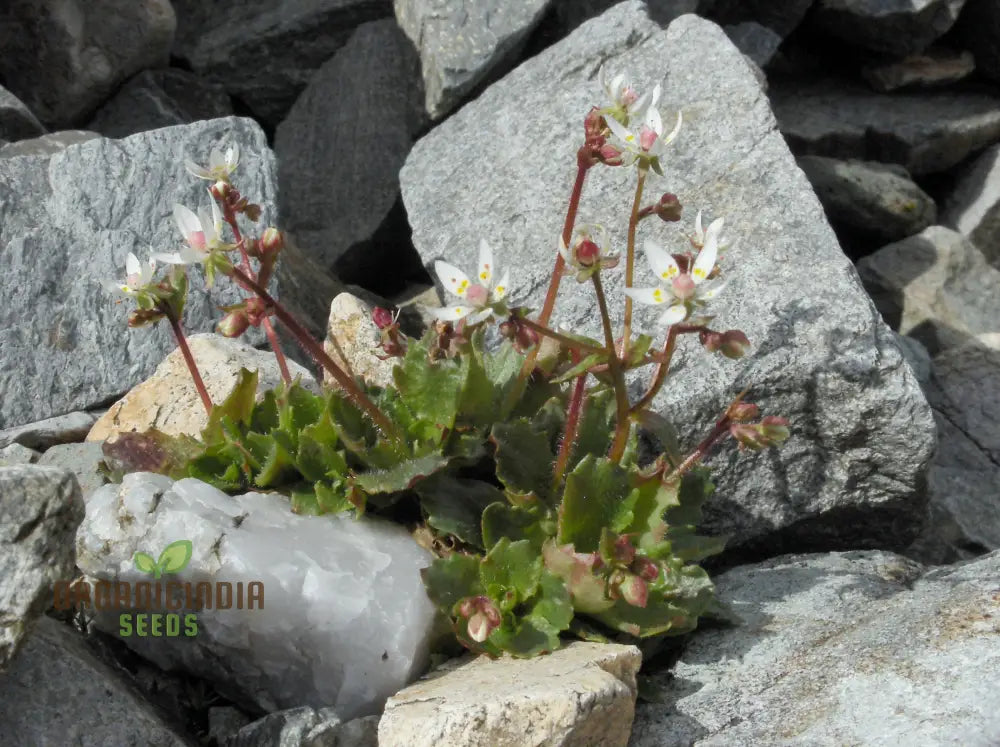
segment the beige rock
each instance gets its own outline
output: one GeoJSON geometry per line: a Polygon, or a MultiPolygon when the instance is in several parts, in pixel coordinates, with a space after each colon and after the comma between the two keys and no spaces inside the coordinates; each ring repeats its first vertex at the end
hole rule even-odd
{"type": "Polygon", "coordinates": [[[640,651],[632,646],[576,642],[549,655],[532,659],[504,658],[492,661],[486,657],[460,660],[409,686],[388,700],[378,731],[379,747],[523,747],[528,744],[550,747],[624,747],[628,743],[634,712],[636,692],[636,674],[641,663],[640,651]]]}
{"type": "MultiPolygon", "coordinates": [[[[157,368],[151,377],[134,388],[108,410],[94,425],[87,436],[86,441],[101,441],[121,432],[149,430],[154,427],[170,435],[186,434],[197,437],[207,422],[207,416],[180,350],[176,348],[157,368]]],[[[260,351],[245,343],[210,333],[189,336],[188,342],[212,402],[220,402],[230,393],[241,367],[258,371],[258,395],[280,383],[281,377],[274,355],[268,351],[260,351]]],[[[301,376],[303,386],[319,392],[317,383],[305,368],[290,360],[288,364],[292,377],[301,376]]]]}
{"type": "MultiPolygon", "coordinates": [[[[385,387],[392,383],[392,371],[396,361],[391,359],[381,361],[376,354],[381,352],[378,346],[379,331],[372,319],[372,306],[351,293],[343,292],[336,296],[331,303],[329,319],[324,349],[337,363],[343,365],[356,376],[360,376],[369,384],[385,387]]],[[[334,383],[329,373],[324,371],[324,382],[330,385],[334,383]]]]}

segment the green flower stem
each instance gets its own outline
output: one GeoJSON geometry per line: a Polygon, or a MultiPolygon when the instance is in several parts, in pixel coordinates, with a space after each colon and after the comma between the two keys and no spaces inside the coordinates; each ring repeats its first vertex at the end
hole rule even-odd
{"type": "MultiPolygon", "coordinates": [[[[637,228],[639,221],[640,206],[648,167],[640,165],[628,229],[625,277],[625,288],[630,290],[633,286],[635,259],[635,244],[637,228]]],[[[626,295],[625,300],[621,358],[627,361],[631,334],[633,303],[632,298],[626,295]]]]}
{"type": "Polygon", "coordinates": [[[322,367],[327,370],[355,405],[369,416],[375,425],[388,437],[401,444],[405,443],[398,429],[377,407],[360,388],[354,380],[344,372],[311,336],[298,320],[252,278],[234,266],[230,270],[230,275],[254,292],[274,310],[276,316],[289,330],[303,349],[322,367]]]}
{"type": "MultiPolygon", "coordinates": [[[[276,358],[282,378],[286,385],[290,385],[292,380],[285,356],[272,324],[266,316],[263,323],[267,338],[276,358]]],[[[224,208],[226,221],[230,226],[235,240],[240,252],[244,271],[247,275],[257,279],[256,275],[252,270],[248,255],[245,248],[244,241],[235,216],[231,208],[227,204],[224,208]]]]}
{"type": "Polygon", "coordinates": [[[191,374],[195,386],[207,413],[211,413],[213,405],[197,366],[196,362],[188,345],[180,322],[168,305],[164,303],[159,307],[164,316],[168,319],[179,347],[191,374]]]}
{"type": "MultiPolygon", "coordinates": [[[[575,223],[586,175],[592,164],[584,156],[582,147],[578,157],[578,168],[567,210],[562,234],[563,244],[569,245],[575,223]]],[[[549,285],[538,320],[539,325],[547,326],[551,318],[566,262],[561,254],[557,253],[549,285]]],[[[523,393],[536,362],[541,346],[536,346],[527,355],[519,375],[516,385],[512,388],[506,404],[507,407],[511,406],[523,393]]]]}
{"type": "Polygon", "coordinates": [[[597,298],[608,351],[608,364],[615,392],[616,404],[617,411],[615,436],[608,457],[613,461],[618,461],[622,458],[627,442],[627,438],[630,426],[629,413],[629,405],[625,380],[620,361],[616,353],[611,322],[605,295],[599,271],[591,275],[597,298]]]}
{"type": "Polygon", "coordinates": [[[565,430],[553,474],[553,491],[557,490],[565,473],[574,444],[576,440],[584,404],[584,397],[587,374],[583,373],[576,378],[567,409],[565,430]]]}
{"type": "Polygon", "coordinates": [[[560,342],[569,349],[588,353],[607,354],[608,350],[606,348],[593,345],[587,343],[562,334],[527,318],[521,318],[520,323],[539,334],[556,340],[560,342]]]}

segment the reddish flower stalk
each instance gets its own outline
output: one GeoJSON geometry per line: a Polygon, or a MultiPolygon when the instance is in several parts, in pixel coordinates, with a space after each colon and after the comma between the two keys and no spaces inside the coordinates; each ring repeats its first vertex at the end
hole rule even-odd
{"type": "MultiPolygon", "coordinates": [[[[262,323],[267,337],[276,358],[282,378],[286,385],[291,385],[291,377],[287,362],[274,328],[269,319],[265,317],[262,323]]],[[[224,218],[231,228],[241,255],[241,262],[245,273],[256,280],[257,276],[253,271],[245,248],[244,241],[233,210],[229,205],[224,204],[224,218]]]]}
{"type": "Polygon", "coordinates": [[[616,401],[616,431],[609,453],[609,458],[613,461],[618,461],[622,458],[627,442],[630,421],[629,416],[629,405],[625,381],[621,363],[616,353],[611,322],[606,299],[600,277],[600,271],[591,275],[594,286],[602,321],[605,337],[606,345],[609,351],[608,362],[609,371],[612,378],[616,401]]]}
{"type": "MultiPolygon", "coordinates": [[[[575,381],[567,410],[565,429],[560,449],[554,469],[553,482],[553,488],[557,489],[565,473],[573,447],[576,441],[584,405],[584,397],[587,373],[583,372],[575,381]]],[[[579,362],[579,356],[574,354],[574,362],[579,362]]]]}
{"type": "Polygon", "coordinates": [[[168,319],[179,347],[191,374],[193,381],[204,406],[207,414],[211,414],[213,404],[203,381],[192,353],[188,345],[179,320],[174,315],[172,311],[165,304],[160,307],[163,314],[168,319]]]}

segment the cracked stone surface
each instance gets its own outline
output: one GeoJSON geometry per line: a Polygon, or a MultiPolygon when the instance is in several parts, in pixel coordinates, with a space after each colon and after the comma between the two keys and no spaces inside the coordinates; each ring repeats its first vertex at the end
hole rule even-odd
{"type": "MultiPolygon", "coordinates": [[[[480,237],[495,237],[495,260],[500,274],[509,267],[512,300],[538,310],[545,294],[571,188],[585,113],[603,99],[596,75],[602,61],[614,72],[627,69],[640,88],[665,82],[661,109],[668,122],[680,107],[685,123],[664,161],[665,179],[651,174],[646,194],[651,202],[665,191],[675,192],[686,207],[682,223],[642,222],[638,236],[682,252],[699,208],[708,221],[724,215],[729,246],[720,262],[730,285],[711,305],[717,329],[743,329],[753,345],[750,354],[739,362],[708,355],[690,336],[679,343],[671,377],[656,406],[680,429],[682,444],[692,447],[702,439],[734,396],[747,386],[763,412],[789,417],[793,436],[782,448],[755,455],[740,454],[729,444],[711,460],[718,488],[707,506],[706,528],[731,535],[730,547],[789,548],[905,547],[916,533],[922,513],[923,480],[936,441],[931,412],[911,370],[842,251],[811,187],[790,153],[751,66],[716,25],[692,15],[679,17],[664,31],[649,22],[643,3],[624,2],[517,68],[418,142],[400,176],[416,248],[427,265],[443,257],[469,272],[475,265],[480,237]],[[482,179],[481,163],[492,164],[491,178],[482,179]]],[[[614,249],[623,249],[635,178],[632,169],[595,168],[586,179],[579,222],[605,224],[614,249]]],[[[553,320],[583,334],[601,336],[592,288],[565,279],[553,320]]],[[[623,275],[620,269],[605,278],[615,325],[620,330],[623,275]]],[[[655,310],[643,309],[637,327],[658,336],[655,310]]],[[[641,255],[636,263],[636,285],[653,281],[641,255]]]]}
{"type": "Polygon", "coordinates": [[[4,668],[15,654],[36,619],[52,604],[52,589],[55,581],[74,578],[75,573],[73,536],[85,514],[80,489],[72,475],[60,469],[30,465],[0,467],[0,671],[4,668]]]}
{"type": "Polygon", "coordinates": [[[474,744],[508,747],[521,745],[625,747],[633,720],[636,692],[636,674],[642,661],[636,646],[574,642],[548,655],[527,660],[504,657],[493,661],[484,656],[453,661],[390,698],[378,727],[378,747],[463,747],[474,744]]]}
{"type": "MultiPolygon", "coordinates": [[[[432,559],[401,526],[370,518],[355,519],[344,515],[299,516],[292,513],[287,499],[281,495],[253,493],[232,497],[193,478],[176,481],[151,473],[131,473],[118,485],[105,485],[87,500],[86,517],[77,534],[77,564],[90,577],[135,582],[151,578],[137,570],[132,560],[138,550],[156,556],[171,543],[185,538],[193,543],[190,563],[170,580],[233,584],[262,581],[265,604],[255,609],[215,608],[198,611],[196,637],[122,637],[127,646],[165,669],[185,671],[207,679],[237,703],[269,712],[291,707],[333,708],[342,721],[378,712],[387,698],[425,670],[431,638],[437,633],[435,609],[426,596],[419,572],[432,559]]],[[[98,612],[95,623],[99,629],[115,634],[120,627],[117,611],[98,612]]]]}
{"type": "Polygon", "coordinates": [[[1000,741],[1000,691],[984,685],[1000,678],[1000,551],[961,565],[927,571],[922,565],[890,553],[873,551],[778,557],[760,564],[737,567],[715,579],[720,596],[743,621],[740,625],[698,631],[690,637],[676,664],[652,679],[662,690],[662,703],[639,703],[630,747],[680,747],[694,744],[727,747],[786,744],[987,745],[1000,741]]]}

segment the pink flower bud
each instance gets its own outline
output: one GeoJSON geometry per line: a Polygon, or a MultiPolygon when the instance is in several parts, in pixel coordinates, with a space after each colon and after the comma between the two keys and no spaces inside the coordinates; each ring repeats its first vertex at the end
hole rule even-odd
{"type": "Polygon", "coordinates": [[[716,352],[721,348],[723,341],[723,334],[707,329],[704,329],[699,332],[699,340],[708,352],[716,352]]]}
{"type": "Polygon", "coordinates": [[[499,611],[488,596],[468,597],[461,601],[459,607],[459,615],[467,620],[467,630],[470,638],[477,643],[485,641],[493,631],[500,625],[501,619],[499,611]]]}
{"type": "Polygon", "coordinates": [[[585,135],[588,140],[599,138],[603,142],[603,132],[605,127],[603,116],[599,108],[593,107],[588,113],[584,120],[585,135]]]}
{"type": "Polygon", "coordinates": [[[623,155],[621,151],[609,144],[604,144],[599,150],[599,157],[602,163],[608,166],[620,166],[623,162],[623,155]]]}
{"type": "Polygon", "coordinates": [[[218,332],[223,336],[229,338],[236,338],[242,335],[250,325],[247,313],[244,309],[236,309],[231,311],[218,323],[217,328],[218,332]]]}
{"type": "Polygon", "coordinates": [[[382,307],[375,307],[372,312],[372,320],[378,329],[384,330],[393,325],[394,321],[393,314],[388,310],[382,307]]]}
{"type": "Polygon", "coordinates": [[[268,314],[267,306],[259,297],[252,297],[245,302],[245,306],[247,318],[250,324],[257,328],[268,314]]]}
{"type": "Polygon", "coordinates": [[[724,356],[731,359],[737,359],[743,357],[748,351],[750,346],[750,342],[744,333],[738,330],[729,330],[721,335],[721,342],[720,349],[724,356]]]}
{"type": "Polygon", "coordinates": [[[600,247],[594,242],[586,238],[578,244],[575,248],[576,259],[579,264],[585,267],[591,267],[600,259],[601,253],[600,247]]]}
{"type": "Polygon", "coordinates": [[[730,427],[730,433],[740,444],[742,448],[748,448],[754,450],[762,449],[768,445],[767,440],[760,431],[757,425],[749,424],[733,423],[730,427]]]}
{"type": "Polygon", "coordinates": [[[683,273],[676,276],[672,281],[673,292],[676,297],[681,300],[686,300],[691,298],[694,294],[696,287],[693,277],[687,273],[683,273]]]}
{"type": "Polygon", "coordinates": [[[262,252],[266,254],[280,252],[284,247],[284,237],[282,232],[276,228],[270,227],[263,232],[260,238],[260,247],[262,252]]]}
{"type": "Polygon", "coordinates": [[[639,97],[637,92],[632,87],[628,86],[621,92],[621,103],[623,107],[628,108],[637,101],[639,97]]]}
{"type": "Polygon", "coordinates": [[[667,222],[675,222],[681,219],[682,206],[676,195],[669,193],[664,193],[654,208],[654,212],[663,220],[667,222]]]}
{"type": "Polygon", "coordinates": [[[640,128],[639,137],[639,143],[641,148],[645,151],[650,151],[655,144],[659,136],[657,132],[646,125],[644,125],[640,128]]]}
{"type": "Polygon", "coordinates": [[[233,188],[226,181],[219,180],[212,184],[209,190],[211,194],[214,198],[223,202],[226,202],[233,188]]]}
{"type": "Polygon", "coordinates": [[[624,580],[618,586],[622,598],[630,605],[642,608],[646,607],[648,599],[648,585],[645,580],[629,573],[624,580]]]}
{"type": "Polygon", "coordinates": [[[751,403],[741,402],[735,402],[727,409],[726,416],[731,420],[738,423],[743,423],[748,422],[759,416],[759,409],[757,405],[751,403]]]}
{"type": "Polygon", "coordinates": [[[632,565],[632,569],[635,574],[646,581],[651,582],[655,581],[660,576],[660,566],[654,561],[647,557],[640,556],[635,559],[632,565]]]}

